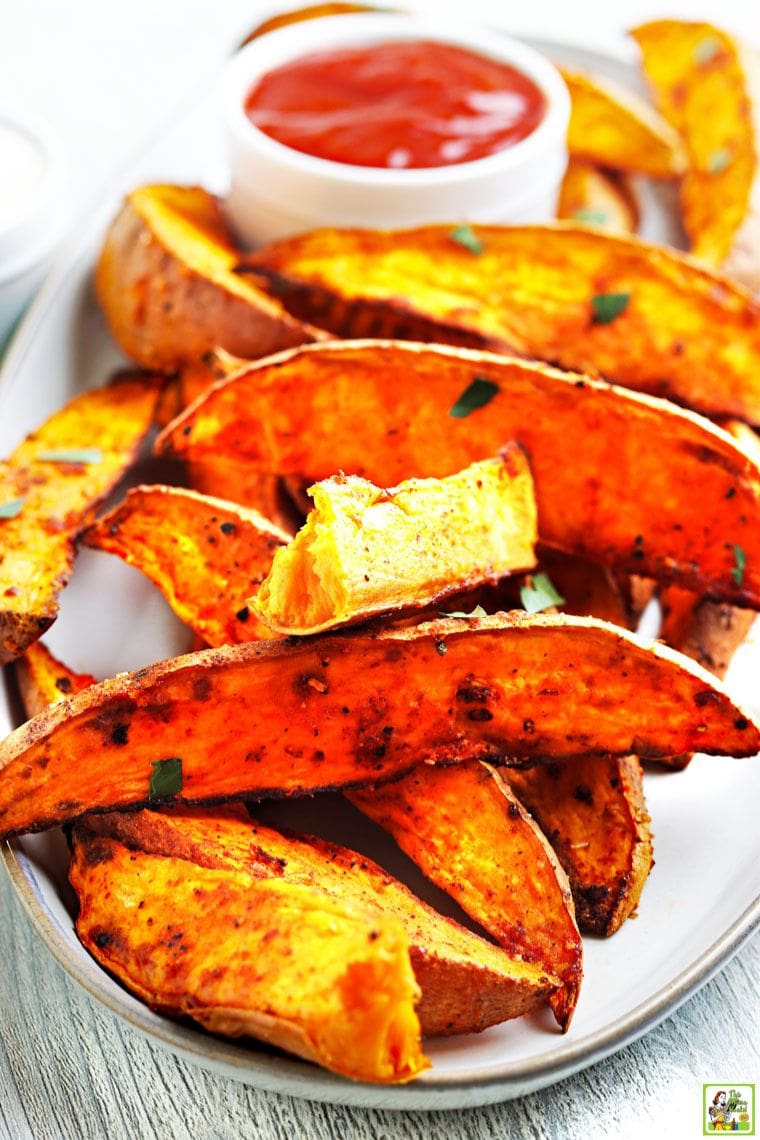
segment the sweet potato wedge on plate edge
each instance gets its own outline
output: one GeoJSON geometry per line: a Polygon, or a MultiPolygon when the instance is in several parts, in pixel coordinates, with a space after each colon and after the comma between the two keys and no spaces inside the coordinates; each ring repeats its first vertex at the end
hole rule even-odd
{"type": "Polygon", "coordinates": [[[564,221],[546,225],[504,227],[477,225],[474,231],[483,249],[477,256],[455,240],[456,231],[445,225],[395,231],[359,230],[317,230],[266,247],[244,259],[257,281],[268,276],[273,295],[295,315],[313,321],[340,337],[391,337],[505,351],[600,376],[618,384],[672,400],[709,415],[732,415],[756,425],[760,422],[760,304],[735,283],[672,249],[564,221]]]}
{"type": "Polygon", "coordinates": [[[474,759],[519,763],[548,756],[569,757],[601,753],[657,757],[695,750],[735,756],[753,755],[760,744],[758,729],[713,678],[688,659],[593,619],[512,613],[474,619],[447,618],[409,628],[264,642],[201,651],[107,680],[55,705],[9,735],[0,747],[0,836],[43,829],[92,810],[174,801],[209,802],[238,797],[287,796],[380,782],[409,770],[423,757],[432,764],[474,759]]]}
{"type": "Polygon", "coordinates": [[[341,470],[388,488],[409,477],[445,476],[495,453],[510,439],[521,443],[529,458],[537,498],[539,537],[544,543],[627,572],[678,583],[701,594],[739,605],[760,608],[760,470],[731,437],[704,419],[664,401],[523,360],[480,351],[403,342],[361,341],[308,346],[274,356],[219,384],[164,431],[156,446],[181,458],[203,460],[221,452],[245,460],[252,469],[314,482],[341,470]],[[737,549],[744,554],[742,574],[737,573],[737,549]]]}

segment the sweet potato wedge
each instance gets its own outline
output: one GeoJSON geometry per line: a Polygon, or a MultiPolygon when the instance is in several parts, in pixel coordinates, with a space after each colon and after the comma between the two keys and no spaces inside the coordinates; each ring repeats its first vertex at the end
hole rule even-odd
{"type": "Polygon", "coordinates": [[[712,602],[675,587],[661,590],[660,596],[663,618],[659,636],[668,645],[696,661],[719,678],[723,678],[736,651],[744,640],[757,616],[752,612],[712,602]]]}
{"type": "Polygon", "coordinates": [[[0,463],[0,665],[17,657],[52,624],[58,613],[58,593],[68,580],[73,565],[75,538],[91,519],[96,507],[112,490],[134,460],[150,428],[159,389],[155,376],[128,376],[111,385],[76,397],[24,440],[5,463],[0,463]]]}
{"type": "Polygon", "coordinates": [[[240,357],[253,358],[320,337],[320,332],[291,317],[253,281],[234,272],[240,254],[229,235],[217,198],[200,188],[165,185],[142,186],[129,194],[107,234],[96,269],[95,288],[113,336],[127,356],[147,368],[173,369],[201,358],[208,351],[219,346],[240,357]]]}
{"type": "Polygon", "coordinates": [[[732,415],[754,424],[760,423],[760,305],[739,287],[681,254],[643,241],[562,222],[544,226],[476,226],[483,250],[477,257],[452,238],[451,226],[430,226],[406,231],[319,230],[269,246],[250,256],[251,269],[270,278],[272,291],[297,318],[314,320],[341,337],[382,336],[509,351],[582,372],[599,374],[621,385],[668,398],[709,415],[732,415]]]}
{"type": "Polygon", "coordinates": [[[383,10],[370,5],[339,2],[320,3],[283,12],[267,19],[255,27],[241,43],[241,47],[262,35],[280,28],[311,19],[326,17],[337,15],[383,10]]]}
{"type": "Polygon", "coordinates": [[[422,995],[416,1008],[424,1036],[472,1033],[537,1008],[559,984],[547,965],[516,954],[509,954],[426,905],[383,869],[363,855],[316,837],[282,833],[251,819],[241,806],[222,809],[193,809],[115,813],[87,816],[86,827],[90,832],[115,839],[134,849],[156,855],[187,859],[202,867],[231,869],[247,873],[258,880],[274,879],[313,888],[335,899],[377,915],[382,923],[389,914],[401,923],[408,939],[410,959],[422,995]]]}
{"type": "Polygon", "coordinates": [[[573,158],[579,158],[594,164],[657,178],[669,179],[682,175],[686,169],[686,155],[678,132],[644,100],[606,78],[579,71],[559,68],[571,96],[571,114],[568,132],[568,150],[573,158]]]}
{"type": "Polygon", "coordinates": [[[554,762],[538,765],[524,771],[504,770],[504,776],[516,796],[534,817],[548,838],[569,878],[579,925],[582,931],[603,935],[613,934],[637,905],[645,882],[653,863],[649,819],[644,802],[641,767],[636,756],[623,757],[589,757],[573,764],[554,762]]]}
{"type": "Polygon", "coordinates": [[[615,233],[635,233],[639,223],[639,208],[632,186],[624,177],[580,159],[571,159],[562,181],[557,209],[557,218],[594,226],[615,233]]]}
{"type": "Polygon", "coordinates": [[[546,544],[625,571],[673,582],[729,603],[760,607],[760,470],[726,434],[705,421],[664,402],[534,364],[483,352],[399,342],[368,341],[307,347],[274,357],[221,384],[159,437],[158,449],[204,462],[221,453],[255,470],[317,481],[339,469],[389,487],[412,475],[441,477],[497,452],[508,439],[518,440],[528,454],[536,489],[540,539],[546,544]],[[461,420],[450,411],[476,382],[489,393],[490,401],[461,420]],[[736,544],[747,554],[741,583],[734,573],[736,544]]]}
{"type": "Polygon", "coordinates": [[[90,527],[82,537],[86,545],[116,554],[143,572],[162,591],[178,616],[210,646],[271,638],[271,631],[257,621],[246,602],[269,573],[274,553],[289,541],[289,536],[256,512],[188,490],[158,485],[131,488],[124,501],[90,527]]]}
{"type": "Polygon", "coordinates": [[[28,718],[35,716],[52,704],[86,689],[96,682],[95,677],[89,674],[77,674],[57,659],[53,655],[42,642],[35,642],[29,646],[22,656],[15,662],[15,673],[23,705],[28,718]]]}
{"type": "Polygon", "coordinates": [[[582,976],[582,949],[568,883],[547,842],[494,769],[475,761],[444,768],[419,766],[396,782],[348,793],[352,802],[393,836],[397,843],[432,881],[455,898],[465,912],[487,930],[506,951],[559,976],[562,986],[549,999],[560,1027],[567,1030],[576,1005],[582,976]]]}
{"type": "Polygon", "coordinates": [[[191,862],[136,852],[114,840],[75,831],[70,879],[80,903],[76,932],[93,957],[154,1009],[176,1016],[189,1016],[211,1031],[230,1036],[251,1035],[354,1079],[386,1083],[409,1080],[429,1066],[421,1050],[419,1023],[413,1007],[419,993],[410,964],[406,937],[399,922],[349,905],[312,888],[277,880],[260,880],[239,871],[201,868],[191,862]]]}
{"type": "Polygon", "coordinates": [[[536,515],[532,478],[525,454],[515,444],[503,449],[501,457],[478,462],[445,479],[412,479],[386,491],[358,477],[340,476],[320,482],[309,490],[315,506],[293,542],[275,551],[271,569],[249,604],[259,620],[277,633],[310,634],[401,609],[422,609],[451,595],[535,565],[536,515]]]}
{"type": "Polygon", "coordinates": [[[656,757],[693,750],[738,756],[755,754],[760,744],[759,730],[706,672],[663,646],[643,643],[627,632],[590,619],[514,613],[476,619],[443,619],[410,628],[265,642],[202,651],[107,680],[50,708],[8,736],[0,747],[0,836],[43,829],[91,810],[168,802],[216,802],[228,798],[295,795],[381,782],[410,770],[422,755],[431,764],[477,759],[519,763],[544,757],[573,757],[602,753],[656,757]]]}
{"type": "Polygon", "coordinates": [[[661,112],[683,137],[689,162],[680,190],[684,223],[695,256],[733,276],[754,291],[760,287],[760,205],[760,149],[758,87],[760,68],[754,54],[713,24],[660,19],[634,29],[631,33],[641,49],[643,66],[661,112]]]}

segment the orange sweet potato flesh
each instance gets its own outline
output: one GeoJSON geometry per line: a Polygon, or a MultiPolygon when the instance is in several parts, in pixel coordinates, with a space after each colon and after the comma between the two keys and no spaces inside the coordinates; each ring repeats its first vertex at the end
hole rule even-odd
{"type": "Polygon", "coordinates": [[[342,475],[320,482],[309,490],[315,504],[303,528],[289,545],[275,552],[271,568],[251,602],[253,612],[275,632],[306,635],[403,609],[422,609],[451,595],[535,565],[536,513],[533,484],[527,460],[519,446],[509,445],[498,458],[480,461],[444,479],[412,479],[385,490],[364,479],[342,475]]]}
{"type": "Polygon", "coordinates": [[[15,674],[25,712],[28,718],[35,716],[50,705],[90,687],[97,680],[92,675],[75,673],[55,657],[42,642],[34,642],[15,663],[15,674]]]}
{"type": "Polygon", "coordinates": [[[517,763],[548,756],[567,758],[602,753],[655,757],[693,750],[738,756],[755,754],[760,744],[759,730],[706,672],[663,646],[641,643],[630,633],[591,619],[514,613],[476,619],[443,619],[411,628],[270,641],[203,651],[109,679],[50,708],[8,736],[0,746],[0,835],[47,828],[88,811],[170,801],[217,802],[226,798],[305,794],[387,780],[412,768],[422,755],[432,764],[478,759],[517,763]],[[151,790],[151,782],[165,771],[174,773],[170,786],[151,790]]]}
{"type": "Polygon", "coordinates": [[[253,1036],[354,1079],[383,1083],[407,1081],[429,1066],[421,1050],[419,1023],[413,1007],[419,993],[410,964],[406,936],[396,919],[369,913],[309,887],[273,880],[259,880],[240,871],[202,868],[187,861],[136,852],[112,839],[89,836],[86,831],[76,831],[70,878],[80,904],[76,933],[93,957],[147,1003],[160,1012],[192,1018],[211,1031],[230,1036],[253,1036]]]}
{"type": "Polygon", "coordinates": [[[230,455],[255,470],[316,481],[340,470],[365,477],[380,486],[391,486],[412,475],[439,478],[495,453],[512,438],[528,453],[537,497],[539,536],[544,543],[621,570],[681,584],[702,594],[740,605],[760,607],[760,469],[730,437],[706,421],[661,401],[513,358],[439,346],[367,341],[305,347],[263,362],[221,384],[162,433],[158,447],[182,457],[209,461],[215,454],[230,455]],[[449,410],[478,376],[497,386],[489,403],[464,418],[454,418],[449,410]],[[738,544],[748,556],[742,582],[736,582],[734,546],[738,544]]]}
{"type": "Polygon", "coordinates": [[[636,233],[639,221],[639,210],[635,194],[631,185],[621,176],[580,159],[571,159],[561,183],[557,212],[557,218],[595,226],[614,233],[636,233]]]}
{"type": "Polygon", "coordinates": [[[390,337],[502,350],[607,378],[624,386],[663,397],[710,415],[733,415],[754,424],[760,423],[760,305],[739,287],[673,250],[564,221],[542,226],[476,226],[484,250],[478,257],[452,239],[450,226],[431,226],[405,231],[319,230],[268,246],[249,258],[252,270],[270,277],[272,291],[295,316],[314,321],[341,337],[390,337]],[[594,297],[624,293],[629,299],[625,309],[606,324],[596,319],[594,297]]]}
{"type": "Polygon", "coordinates": [[[418,767],[397,782],[349,793],[352,802],[388,832],[429,878],[444,890],[508,952],[558,975],[563,986],[549,999],[562,1030],[568,1029],[578,997],[582,975],[582,950],[569,885],[547,842],[494,769],[475,761],[444,768],[418,767]]]}
{"type": "Polygon", "coordinates": [[[760,285],[760,259],[757,252],[760,223],[757,202],[758,172],[758,63],[753,54],[725,32],[710,23],[660,19],[634,29],[631,33],[641,49],[643,66],[661,112],[682,136],[690,161],[681,186],[683,218],[694,256],[721,268],[755,291],[760,285]]]}
{"type": "Polygon", "coordinates": [[[561,73],[571,96],[571,114],[568,132],[568,149],[571,155],[605,167],[666,179],[680,176],[686,170],[686,156],[678,132],[648,104],[631,92],[602,77],[562,68],[561,73]]]}
{"type": "Polygon", "coordinates": [[[164,594],[177,615],[210,646],[271,638],[271,631],[256,620],[247,603],[269,572],[274,553],[288,542],[289,536],[256,512],[184,489],[158,485],[131,488],[124,501],[90,527],[82,538],[86,545],[116,554],[143,572],[164,594]]]}
{"type": "Polygon", "coordinates": [[[74,560],[74,542],[79,532],[88,524],[97,506],[108,495],[134,461],[151,426],[159,389],[154,376],[129,376],[109,386],[80,395],[55,414],[20,444],[5,463],[0,463],[0,506],[22,502],[16,517],[0,518],[0,665],[16,658],[52,624],[58,614],[58,593],[70,576],[74,560]]]}
{"type": "Polygon", "coordinates": [[[437,912],[414,896],[405,886],[363,855],[319,838],[280,832],[251,819],[243,808],[232,806],[225,808],[128,812],[86,817],[88,831],[114,838],[134,849],[157,855],[187,859],[201,867],[237,869],[259,880],[275,879],[313,888],[341,901],[378,915],[381,921],[389,914],[401,923],[408,939],[411,963],[422,994],[416,1009],[424,1036],[473,1033],[536,1008],[558,984],[549,966],[507,953],[437,912]]]}
{"type": "Polygon", "coordinates": [[[109,229],[97,264],[95,282],[97,295],[115,340],[129,358],[148,368],[173,369],[200,359],[207,351],[220,347],[240,357],[255,358],[285,347],[313,340],[321,333],[292,318],[255,283],[233,272],[240,256],[227,229],[218,200],[202,188],[167,185],[142,186],[129,194],[109,229]]]}
{"type": "Polygon", "coordinates": [[[504,773],[515,795],[534,817],[548,838],[569,878],[579,925],[582,931],[604,935],[613,934],[637,905],[642,889],[653,863],[651,837],[643,793],[641,766],[636,756],[623,757],[590,757],[573,764],[551,762],[521,771],[510,770],[504,773]]]}

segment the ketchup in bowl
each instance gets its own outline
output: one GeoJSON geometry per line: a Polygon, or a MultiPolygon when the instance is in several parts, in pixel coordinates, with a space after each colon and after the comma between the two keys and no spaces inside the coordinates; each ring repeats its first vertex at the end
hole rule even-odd
{"type": "Polygon", "coordinates": [[[354,166],[395,169],[440,167],[468,162],[502,151],[530,135],[543,120],[546,107],[544,95],[530,78],[508,64],[449,43],[426,40],[409,40],[330,50],[301,56],[263,74],[244,99],[247,116],[260,131],[290,148],[312,156],[354,166]]]}

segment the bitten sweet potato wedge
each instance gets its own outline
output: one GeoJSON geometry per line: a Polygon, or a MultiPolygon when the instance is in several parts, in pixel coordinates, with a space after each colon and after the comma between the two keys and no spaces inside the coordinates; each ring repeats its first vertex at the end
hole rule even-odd
{"type": "Polygon", "coordinates": [[[476,226],[483,251],[477,256],[453,239],[451,226],[437,225],[402,231],[318,230],[266,247],[247,258],[254,273],[270,278],[272,291],[296,317],[316,321],[339,337],[393,337],[507,351],[575,370],[599,375],[624,386],[667,398],[709,415],[732,415],[756,425],[760,422],[760,304],[739,287],[674,250],[564,221],[542,226],[476,226]]]}
{"type": "Polygon", "coordinates": [[[571,159],[562,181],[557,209],[557,218],[594,226],[615,233],[636,233],[639,221],[639,210],[635,194],[631,185],[620,175],[580,159],[571,159]]]}
{"type": "Polygon", "coordinates": [[[686,155],[679,133],[644,100],[608,79],[563,67],[559,69],[571,96],[571,114],[568,132],[568,149],[571,156],[602,166],[658,178],[670,179],[682,175],[686,169],[686,155]]]}
{"type": "Polygon", "coordinates": [[[681,133],[688,156],[688,167],[680,187],[684,224],[695,256],[733,276],[754,291],[760,287],[760,207],[757,200],[760,189],[759,101],[760,66],[754,53],[711,23],[673,20],[659,20],[637,27],[631,33],[641,49],[643,67],[663,116],[681,133]]]}
{"type": "Polygon", "coordinates": [[[519,446],[509,445],[500,457],[478,462],[444,479],[412,479],[386,491],[361,478],[343,475],[319,482],[308,491],[315,505],[294,541],[275,552],[270,571],[249,603],[257,617],[277,633],[310,634],[397,610],[425,608],[451,595],[535,565],[536,511],[532,480],[527,460],[519,446]]]}
{"type": "Polygon", "coordinates": [[[613,934],[634,909],[653,863],[649,820],[644,800],[641,767],[637,756],[622,757],[589,757],[572,766],[560,761],[542,764],[523,771],[505,770],[503,775],[520,801],[534,817],[546,835],[569,878],[579,925],[584,932],[605,935],[613,934]]]}
{"type": "Polygon", "coordinates": [[[73,399],[25,439],[5,462],[0,462],[0,665],[17,657],[50,626],[58,614],[58,593],[68,580],[74,562],[74,540],[91,519],[96,508],[119,481],[135,459],[152,423],[159,387],[155,377],[131,375],[101,389],[89,391],[73,399]]]}
{"type": "Polygon", "coordinates": [[[117,841],[75,830],[70,879],[80,903],[77,934],[93,957],[154,1009],[176,1016],[189,1016],[209,1030],[229,1036],[253,1036],[354,1079],[384,1083],[408,1081],[429,1066],[421,1048],[419,1023],[413,1007],[420,993],[410,965],[407,941],[400,923],[391,917],[383,919],[312,888],[275,880],[260,880],[239,871],[203,868],[184,860],[135,852],[117,841]]]}
{"type": "Polygon", "coordinates": [[[760,607],[760,470],[729,436],[703,419],[661,401],[509,357],[441,346],[366,341],[310,346],[271,358],[223,383],[166,429],[158,442],[159,449],[196,461],[226,454],[255,470],[316,481],[339,469],[389,487],[410,476],[441,477],[498,452],[507,440],[517,440],[527,452],[535,485],[540,539],[546,544],[631,573],[673,582],[732,604],[760,607]],[[486,400],[462,419],[451,414],[453,407],[474,392],[486,400]],[[741,583],[734,573],[736,544],[747,554],[741,583]]]}
{"type": "Polygon", "coordinates": [[[177,801],[190,803],[310,793],[380,782],[409,771],[422,756],[431,764],[472,759],[519,763],[547,756],[567,758],[595,754],[662,756],[693,750],[738,756],[754,754],[760,745],[760,732],[715,681],[695,664],[660,645],[641,642],[630,633],[590,619],[512,613],[474,619],[444,619],[408,628],[256,643],[202,651],[109,679],[50,708],[8,736],[0,746],[0,836],[43,829],[93,810],[177,801]]]}
{"type": "Polygon", "coordinates": [[[293,318],[250,279],[234,273],[240,254],[232,242],[217,199],[201,188],[151,184],[132,191],[109,228],[96,269],[96,292],[115,340],[129,358],[148,368],[173,369],[200,359],[207,351],[220,347],[240,357],[253,358],[320,337],[320,332],[293,318]]]}
{"type": "Polygon", "coordinates": [[[82,538],[86,545],[116,554],[143,572],[162,591],[178,616],[210,646],[270,638],[272,632],[256,620],[247,603],[269,572],[275,552],[287,543],[290,536],[254,511],[183,489],[158,485],[131,488],[124,501],[90,527],[82,538]]]}
{"type": "Polygon", "coordinates": [[[576,1005],[582,976],[582,947],[568,882],[547,842],[509,790],[509,786],[493,768],[475,761],[442,768],[419,766],[398,781],[349,793],[352,802],[387,831],[430,879],[456,899],[465,912],[487,930],[506,951],[559,976],[562,986],[549,999],[560,1027],[567,1030],[576,1005]]]}
{"type": "Polygon", "coordinates": [[[40,642],[35,642],[29,646],[22,656],[15,662],[15,673],[24,709],[28,718],[35,716],[54,703],[84,690],[97,682],[93,675],[75,673],[60,661],[40,642]]]}
{"type": "Polygon", "coordinates": [[[416,1008],[424,1036],[472,1033],[537,1008],[557,987],[558,981],[547,964],[516,953],[509,954],[426,905],[397,880],[365,856],[319,838],[278,831],[250,818],[243,807],[221,808],[130,812],[88,816],[85,825],[90,832],[114,838],[131,848],[156,855],[187,859],[201,867],[237,869],[259,880],[272,879],[314,888],[340,901],[378,915],[382,922],[389,914],[401,923],[408,939],[411,963],[422,994],[416,1008]]]}

